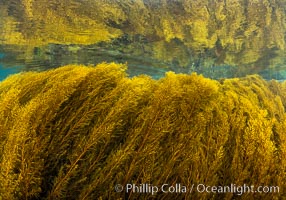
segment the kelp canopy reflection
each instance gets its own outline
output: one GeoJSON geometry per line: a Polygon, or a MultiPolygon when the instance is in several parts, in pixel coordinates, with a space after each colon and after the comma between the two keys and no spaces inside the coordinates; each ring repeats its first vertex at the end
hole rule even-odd
{"type": "MultiPolygon", "coordinates": [[[[286,77],[285,68],[285,10],[286,6],[284,0],[262,0],[258,1],[248,0],[231,0],[219,1],[203,0],[199,1],[189,0],[170,1],[138,0],[111,1],[41,0],[9,0],[0,2],[0,30],[1,43],[5,51],[12,52],[17,55],[15,58],[27,63],[27,68],[31,67],[30,59],[38,59],[40,64],[45,67],[58,66],[71,63],[88,64],[96,64],[103,61],[112,61],[133,63],[132,58],[137,57],[148,61],[153,66],[184,73],[197,72],[212,78],[229,77],[234,77],[257,73],[268,79],[282,79],[286,77]],[[108,51],[95,60],[90,59],[103,49],[108,51]],[[63,50],[57,53],[53,47],[54,44],[63,45],[63,50]],[[91,51],[90,56],[83,59],[83,55],[91,51]]],[[[144,69],[148,70],[148,65],[144,65],[144,69]]],[[[6,58],[5,62],[12,62],[6,58]]]]}

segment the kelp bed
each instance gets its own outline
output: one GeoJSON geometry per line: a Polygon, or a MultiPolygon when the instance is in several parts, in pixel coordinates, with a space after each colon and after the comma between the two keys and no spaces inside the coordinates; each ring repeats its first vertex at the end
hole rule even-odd
{"type": "Polygon", "coordinates": [[[13,75],[0,83],[0,172],[0,199],[151,199],[255,199],[263,197],[267,199],[282,199],[285,190],[286,148],[285,122],[286,88],[285,82],[281,83],[274,81],[267,82],[255,75],[240,78],[215,81],[196,74],[186,75],[169,72],[161,80],[154,80],[145,75],[129,78],[125,72],[127,66],[113,63],[101,63],[97,67],[75,66],[67,66],[43,72],[29,72],[13,75]],[[149,193],[115,193],[114,185],[127,183],[160,185],[180,183],[190,188],[192,184],[219,185],[278,185],[281,192],[264,194],[256,193],[245,193],[240,196],[230,193],[189,193],[171,194],[159,193],[153,196],[149,193]]]}

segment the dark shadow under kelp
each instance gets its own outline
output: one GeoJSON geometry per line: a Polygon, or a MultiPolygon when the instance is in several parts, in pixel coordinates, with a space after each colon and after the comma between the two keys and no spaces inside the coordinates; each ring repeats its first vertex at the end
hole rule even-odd
{"type": "Polygon", "coordinates": [[[196,74],[186,75],[169,72],[161,80],[154,80],[146,76],[128,78],[125,72],[126,66],[122,65],[101,63],[97,67],[67,66],[39,73],[31,72],[13,75],[0,83],[0,198],[8,199],[149,199],[153,196],[149,193],[115,193],[114,185],[131,183],[138,184],[148,183],[154,185],[181,183],[190,189],[192,184],[219,185],[259,185],[280,186],[280,193],[244,193],[240,196],[230,193],[157,193],[153,198],[160,199],[231,199],[235,198],[248,199],[262,198],[266,199],[281,198],[285,189],[286,149],[285,123],[286,85],[275,81],[266,82],[258,76],[249,76],[245,78],[216,81],[205,78],[196,74]]]}

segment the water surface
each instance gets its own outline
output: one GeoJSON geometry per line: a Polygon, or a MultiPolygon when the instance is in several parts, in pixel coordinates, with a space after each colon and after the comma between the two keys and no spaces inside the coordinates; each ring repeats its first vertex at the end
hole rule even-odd
{"type": "Polygon", "coordinates": [[[203,0],[199,2],[186,0],[162,2],[156,1],[85,1],[65,0],[61,1],[53,0],[32,0],[28,1],[20,0],[8,0],[0,3],[0,50],[3,54],[0,58],[1,69],[0,74],[2,79],[12,72],[36,70],[40,71],[58,67],[69,64],[95,65],[102,62],[127,63],[129,76],[147,74],[157,79],[164,76],[165,72],[170,70],[179,73],[190,73],[195,72],[214,79],[240,77],[252,74],[258,74],[267,79],[273,79],[282,80],[286,78],[285,41],[285,10],[286,6],[282,0],[276,1],[213,1],[203,0]]]}

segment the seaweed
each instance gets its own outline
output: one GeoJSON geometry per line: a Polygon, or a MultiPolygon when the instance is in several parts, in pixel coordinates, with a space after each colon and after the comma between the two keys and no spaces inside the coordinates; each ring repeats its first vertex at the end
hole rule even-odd
{"type": "MultiPolygon", "coordinates": [[[[0,128],[1,132],[0,143],[0,198],[5,199],[118,199],[122,198],[139,199],[155,198],[160,199],[172,198],[183,199],[233,199],[238,195],[234,193],[157,193],[154,197],[151,193],[115,192],[114,188],[116,184],[138,184],[148,183],[156,185],[181,183],[189,188],[194,184],[217,185],[278,185],[281,191],[285,190],[286,146],[285,127],[285,84],[273,81],[267,82],[257,75],[219,81],[209,79],[195,73],[189,75],[170,72],[158,81],[143,75],[129,79],[125,71],[127,66],[113,63],[102,63],[95,67],[70,65],[43,72],[29,72],[13,75],[0,83],[0,128]]],[[[257,198],[282,198],[283,193],[244,193],[238,196],[242,199],[257,198]]]]}

